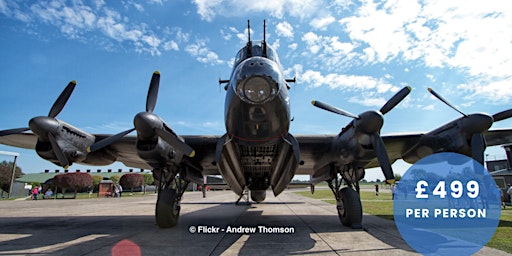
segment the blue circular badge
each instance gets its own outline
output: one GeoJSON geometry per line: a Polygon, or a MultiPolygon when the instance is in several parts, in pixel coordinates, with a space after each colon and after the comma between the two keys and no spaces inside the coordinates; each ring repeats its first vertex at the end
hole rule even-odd
{"type": "Polygon", "coordinates": [[[493,178],[481,164],[469,157],[454,153],[438,153],[426,157],[420,160],[407,170],[397,185],[394,198],[394,213],[395,223],[403,239],[417,252],[427,255],[471,255],[480,250],[491,238],[494,234],[499,222],[501,211],[501,197],[500,192],[493,178]]]}

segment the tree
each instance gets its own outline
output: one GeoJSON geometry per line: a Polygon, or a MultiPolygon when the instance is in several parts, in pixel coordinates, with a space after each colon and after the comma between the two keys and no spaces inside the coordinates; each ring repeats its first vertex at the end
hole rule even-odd
{"type": "Polygon", "coordinates": [[[71,173],[59,174],[54,177],[52,184],[53,188],[59,187],[63,189],[63,193],[65,193],[66,189],[70,189],[74,191],[74,199],[78,191],[86,188],[90,188],[93,184],[93,179],[90,174],[86,173],[82,173],[76,172],[78,173],[71,173]]]}
{"type": "Polygon", "coordinates": [[[93,186],[92,190],[94,191],[94,189],[99,188],[99,185],[103,179],[103,177],[99,175],[92,175],[93,182],[93,186]]]}
{"type": "Polygon", "coordinates": [[[109,178],[109,179],[113,181],[115,183],[113,184],[118,184],[120,180],[121,177],[118,175],[114,175],[109,178]]]}
{"type": "Polygon", "coordinates": [[[144,175],[143,173],[144,183],[144,195],[146,192],[146,187],[150,185],[153,185],[155,181],[152,174],[146,173],[144,175]]]}
{"type": "Polygon", "coordinates": [[[397,173],[395,173],[394,176],[395,182],[401,181],[399,180],[402,178],[401,174],[397,173]]]}
{"type": "MultiPolygon", "coordinates": [[[[6,192],[9,192],[12,179],[13,162],[10,162],[4,161],[0,163],[0,189],[1,189],[6,192]]],[[[23,173],[20,167],[16,166],[15,173],[15,178],[18,178],[23,175],[23,173]]]]}
{"type": "Polygon", "coordinates": [[[141,174],[137,173],[129,173],[124,175],[120,178],[119,183],[123,188],[124,189],[129,188],[131,193],[133,190],[133,188],[140,187],[144,185],[144,178],[141,174]]]}

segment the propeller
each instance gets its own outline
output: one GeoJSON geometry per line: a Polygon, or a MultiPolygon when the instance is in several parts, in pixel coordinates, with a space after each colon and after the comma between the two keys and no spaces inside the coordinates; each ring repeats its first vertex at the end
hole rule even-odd
{"type": "Polygon", "coordinates": [[[493,122],[501,121],[512,117],[512,109],[506,110],[495,114],[491,116],[484,114],[480,113],[467,115],[461,111],[437,93],[431,88],[428,88],[428,90],[431,94],[456,111],[464,116],[459,123],[460,129],[466,132],[471,135],[471,149],[472,157],[477,161],[482,164],[484,163],[484,152],[486,148],[486,143],[485,138],[482,133],[486,131],[492,126],[493,122]]]}
{"type": "Polygon", "coordinates": [[[0,136],[4,136],[13,134],[17,134],[22,133],[28,130],[30,130],[30,128],[26,127],[24,128],[19,128],[4,130],[0,131],[0,136]]]}
{"type": "Polygon", "coordinates": [[[195,151],[177,136],[175,132],[162,121],[158,116],[153,114],[154,109],[156,105],[158,94],[160,79],[160,73],[156,70],[152,76],[146,100],[146,112],[142,112],[136,115],[134,121],[135,128],[130,129],[104,139],[95,143],[88,148],[88,152],[94,152],[115,142],[134,130],[137,130],[139,136],[144,137],[153,137],[155,134],[165,141],[174,148],[186,155],[192,158],[195,154],[195,151]]]}
{"type": "Polygon", "coordinates": [[[411,91],[411,87],[409,86],[403,88],[384,104],[379,111],[368,111],[357,116],[348,112],[322,102],[316,101],[312,101],[312,104],[317,107],[337,114],[353,118],[355,119],[354,123],[354,127],[370,135],[373,147],[377,156],[377,159],[387,182],[391,184],[394,183],[394,176],[388,154],[381,136],[380,135],[380,130],[383,124],[383,115],[387,113],[399,104],[411,91]]]}
{"type": "Polygon", "coordinates": [[[128,130],[127,130],[114,135],[106,138],[95,143],[87,148],[87,152],[90,153],[90,152],[94,152],[111,144],[121,139],[121,138],[135,130],[135,128],[133,128],[128,130]]]}
{"type": "Polygon", "coordinates": [[[344,116],[349,117],[356,119],[359,119],[359,116],[357,116],[351,113],[338,108],[322,102],[318,101],[312,101],[312,105],[316,106],[317,107],[331,112],[337,114],[344,116]]]}
{"type": "Polygon", "coordinates": [[[54,135],[53,134],[49,132],[47,136],[52,146],[52,148],[59,162],[62,167],[67,170],[69,167],[69,162],[67,158],[59,146],[54,135]]]}
{"type": "Polygon", "coordinates": [[[4,136],[9,135],[22,133],[28,130],[32,130],[39,138],[48,139],[52,146],[54,153],[59,161],[60,165],[66,169],[69,167],[69,162],[62,150],[57,143],[55,136],[52,132],[53,132],[58,125],[58,121],[56,120],[56,116],[60,113],[66,104],[76,86],[76,81],[72,80],[68,84],[56,100],[53,105],[49,112],[48,116],[41,116],[32,118],[29,122],[29,127],[18,128],[0,131],[0,136],[4,136]]]}
{"type": "Polygon", "coordinates": [[[508,109],[510,110],[507,110],[497,113],[492,116],[494,120],[494,122],[500,121],[512,117],[512,109],[508,109]]]}

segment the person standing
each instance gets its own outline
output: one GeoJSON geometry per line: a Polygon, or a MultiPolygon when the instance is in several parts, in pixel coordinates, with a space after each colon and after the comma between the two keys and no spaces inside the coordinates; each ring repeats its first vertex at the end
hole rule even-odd
{"type": "Polygon", "coordinates": [[[506,185],[508,186],[507,193],[509,196],[509,200],[512,204],[512,185],[510,184],[506,185]]]}
{"type": "Polygon", "coordinates": [[[116,184],[112,187],[114,187],[114,197],[119,197],[119,188],[116,184]]]}
{"type": "Polygon", "coordinates": [[[393,183],[390,187],[390,188],[392,195],[392,199],[393,201],[395,196],[396,190],[396,185],[394,184],[393,183]]]}
{"type": "Polygon", "coordinates": [[[35,186],[32,191],[32,198],[33,200],[37,200],[38,194],[39,194],[39,190],[38,186],[35,186]]]}
{"type": "Polygon", "coordinates": [[[121,184],[118,184],[119,197],[122,197],[123,188],[122,188],[121,184]]]}
{"type": "Polygon", "coordinates": [[[375,192],[376,196],[379,196],[379,185],[377,184],[373,185],[375,186],[375,192]]]}

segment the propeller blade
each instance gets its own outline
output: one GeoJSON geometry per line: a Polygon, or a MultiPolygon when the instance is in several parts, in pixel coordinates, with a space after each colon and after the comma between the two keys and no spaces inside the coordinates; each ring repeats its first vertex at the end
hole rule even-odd
{"type": "Polygon", "coordinates": [[[472,135],[471,143],[472,155],[472,156],[476,161],[483,165],[484,163],[484,152],[486,148],[486,144],[484,136],[480,133],[476,133],[472,135]]]}
{"type": "Polygon", "coordinates": [[[50,117],[54,118],[60,113],[67,102],[73,91],[76,85],[76,81],[72,80],[74,81],[69,82],[65,89],[64,89],[55,102],[50,111],[48,115],[50,117]]]}
{"type": "Polygon", "coordinates": [[[389,100],[386,103],[383,107],[381,107],[380,111],[383,115],[390,111],[391,110],[397,105],[411,92],[411,87],[409,86],[407,86],[403,88],[398,92],[389,100]]]}
{"type": "Polygon", "coordinates": [[[317,107],[331,112],[334,113],[345,116],[357,119],[359,119],[359,116],[354,115],[349,112],[345,111],[335,107],[319,101],[312,101],[312,105],[313,105],[317,107]]]}
{"type": "Polygon", "coordinates": [[[466,117],[467,115],[465,114],[441,96],[435,92],[432,88],[428,88],[428,91],[434,96],[453,109],[462,115],[466,117]]]}
{"type": "Polygon", "coordinates": [[[13,129],[5,130],[0,131],[0,137],[3,136],[14,134],[18,134],[28,130],[31,129],[27,127],[25,128],[17,128],[13,129]]]}
{"type": "Polygon", "coordinates": [[[373,134],[372,133],[371,139],[372,137],[372,143],[377,156],[378,161],[386,180],[389,184],[393,184],[394,182],[394,176],[389,158],[383,141],[381,136],[377,133],[373,134]]]}
{"type": "Polygon", "coordinates": [[[48,133],[48,137],[50,141],[51,145],[56,156],[59,161],[60,164],[66,171],[69,167],[69,162],[67,158],[62,151],[57,142],[56,139],[52,133],[48,133]]]}
{"type": "Polygon", "coordinates": [[[510,110],[506,110],[493,115],[494,122],[500,121],[512,117],[512,109],[508,109],[510,110]]]}
{"type": "Polygon", "coordinates": [[[127,130],[109,137],[103,139],[93,144],[89,147],[88,146],[87,151],[88,153],[97,151],[98,150],[110,145],[111,144],[121,139],[121,138],[135,130],[135,128],[133,128],[128,130],[127,130]]]}
{"type": "Polygon", "coordinates": [[[156,105],[158,94],[160,79],[160,73],[157,71],[155,71],[152,76],[149,89],[148,92],[146,104],[146,111],[150,113],[152,113],[156,105]]]}
{"type": "Polygon", "coordinates": [[[160,137],[170,145],[179,151],[180,151],[184,154],[189,156],[190,157],[194,157],[195,153],[195,152],[189,145],[178,139],[178,137],[174,134],[166,130],[157,128],[153,131],[160,137]]]}

